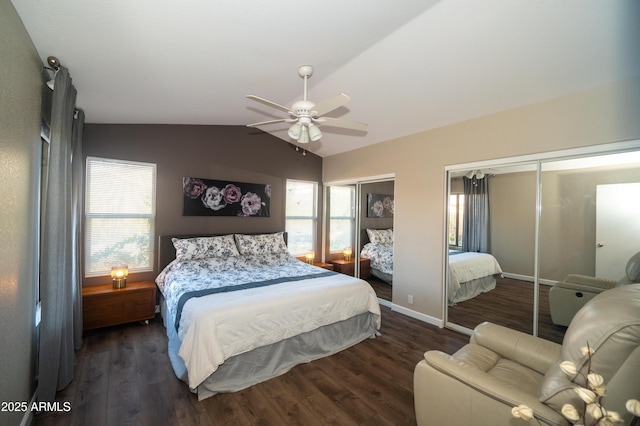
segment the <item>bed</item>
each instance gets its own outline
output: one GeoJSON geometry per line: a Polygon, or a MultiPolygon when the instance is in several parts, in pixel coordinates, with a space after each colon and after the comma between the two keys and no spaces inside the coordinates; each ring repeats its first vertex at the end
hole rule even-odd
{"type": "Polygon", "coordinates": [[[361,240],[364,244],[360,254],[364,258],[370,259],[371,274],[387,283],[392,284],[393,280],[393,229],[373,229],[367,228],[362,234],[361,240]]]}
{"type": "Polygon", "coordinates": [[[496,285],[496,278],[503,275],[501,268],[495,257],[488,253],[466,252],[454,250],[449,250],[449,257],[448,303],[451,306],[463,301],[471,299],[482,293],[487,292],[494,289],[496,285]]]}
{"type": "Polygon", "coordinates": [[[376,335],[380,327],[380,310],[375,292],[365,281],[323,269],[300,261],[287,252],[285,233],[251,235],[243,234],[195,236],[160,236],[158,253],[160,273],[156,279],[160,294],[161,312],[168,338],[168,354],[176,376],[187,383],[200,400],[222,392],[234,392],[285,373],[295,365],[331,355],[376,335]]]}

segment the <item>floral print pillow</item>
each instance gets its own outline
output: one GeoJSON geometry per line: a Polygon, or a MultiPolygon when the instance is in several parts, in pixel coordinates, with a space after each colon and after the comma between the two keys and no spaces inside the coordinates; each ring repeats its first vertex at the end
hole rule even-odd
{"type": "Polygon", "coordinates": [[[287,252],[287,247],[284,241],[283,232],[277,232],[279,233],[253,235],[235,234],[235,238],[238,250],[243,255],[271,253],[283,253],[287,252]]]}
{"type": "Polygon", "coordinates": [[[375,230],[377,229],[366,229],[370,242],[375,245],[393,245],[393,229],[375,230]]]}
{"type": "Polygon", "coordinates": [[[240,256],[232,234],[228,235],[208,237],[200,237],[184,239],[173,238],[172,241],[176,251],[176,259],[180,261],[202,259],[214,257],[219,257],[240,256]]]}

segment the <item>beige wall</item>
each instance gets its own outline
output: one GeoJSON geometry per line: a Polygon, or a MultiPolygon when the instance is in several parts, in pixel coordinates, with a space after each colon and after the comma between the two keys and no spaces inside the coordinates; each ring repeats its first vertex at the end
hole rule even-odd
{"type": "Polygon", "coordinates": [[[435,319],[443,318],[443,297],[444,197],[444,167],[448,165],[574,148],[640,138],[640,79],[632,79],[467,121],[325,158],[323,162],[323,181],[328,182],[391,173],[395,173],[395,255],[393,300],[394,304],[435,319]],[[414,305],[407,305],[408,295],[413,295],[414,305]]]}
{"type": "MultiPolygon", "coordinates": [[[[40,128],[42,77],[42,66],[32,42],[10,1],[0,1],[0,200],[0,241],[0,337],[0,401],[30,401],[35,391],[35,360],[36,356],[35,333],[35,303],[37,283],[37,238],[39,169],[41,153],[40,128]]],[[[25,413],[18,411],[4,411],[0,411],[0,424],[5,425],[19,424],[25,413]]]]}

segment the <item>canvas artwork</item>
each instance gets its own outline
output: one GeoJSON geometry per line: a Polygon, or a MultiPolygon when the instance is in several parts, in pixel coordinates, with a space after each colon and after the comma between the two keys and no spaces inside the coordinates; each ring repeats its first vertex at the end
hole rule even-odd
{"type": "Polygon", "coordinates": [[[271,184],[264,184],[246,183],[187,177],[183,177],[183,216],[226,216],[249,217],[270,217],[271,184]]]}
{"type": "Polygon", "coordinates": [[[388,218],[393,217],[394,211],[394,204],[393,195],[379,194],[367,193],[367,217],[374,218],[388,218]]]}

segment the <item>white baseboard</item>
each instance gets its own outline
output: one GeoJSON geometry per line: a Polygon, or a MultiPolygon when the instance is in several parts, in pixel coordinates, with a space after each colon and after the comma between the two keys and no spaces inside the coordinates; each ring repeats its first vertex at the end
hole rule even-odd
{"type": "Polygon", "coordinates": [[[436,326],[440,328],[444,328],[444,320],[430,316],[407,308],[402,306],[392,304],[392,310],[400,313],[407,316],[414,318],[432,325],[436,326]]]}
{"type": "MultiPolygon", "coordinates": [[[[523,275],[504,272],[503,275],[506,278],[516,279],[519,280],[531,282],[533,283],[534,279],[532,276],[523,275]]],[[[557,281],[546,279],[540,279],[538,283],[551,286],[556,284],[558,282],[557,281]]]]}

